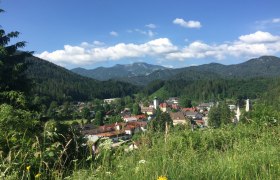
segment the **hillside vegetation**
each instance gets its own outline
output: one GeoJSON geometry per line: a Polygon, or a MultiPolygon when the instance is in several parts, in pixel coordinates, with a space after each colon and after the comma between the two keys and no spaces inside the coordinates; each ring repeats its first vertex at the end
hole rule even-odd
{"type": "Polygon", "coordinates": [[[137,180],[156,179],[161,176],[167,177],[169,179],[183,180],[188,179],[276,179],[280,176],[279,139],[280,132],[279,127],[272,127],[240,124],[236,127],[232,126],[227,126],[220,129],[208,129],[204,131],[199,131],[191,132],[190,130],[172,131],[166,137],[164,133],[152,134],[145,134],[140,139],[141,145],[138,149],[131,152],[125,152],[118,150],[111,152],[107,151],[98,163],[93,162],[94,164],[90,169],[76,170],[70,178],[77,179],[133,179],[137,180]]]}
{"type": "Polygon", "coordinates": [[[90,100],[94,98],[99,98],[101,99],[115,97],[122,97],[127,95],[131,95],[137,91],[137,87],[133,85],[127,83],[115,81],[105,81],[103,82],[81,76],[74,73],[66,69],[44,60],[38,58],[34,56],[27,58],[28,67],[27,72],[27,77],[33,80],[32,94],[36,94],[40,96],[45,96],[49,97],[54,100],[61,101],[69,100],[72,101],[81,101],[90,100]]]}

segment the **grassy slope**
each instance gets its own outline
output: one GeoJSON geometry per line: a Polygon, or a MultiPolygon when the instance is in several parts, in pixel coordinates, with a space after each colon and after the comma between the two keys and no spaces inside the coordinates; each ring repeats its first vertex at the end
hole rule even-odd
{"type": "Polygon", "coordinates": [[[129,153],[119,152],[115,152],[114,159],[110,158],[110,164],[107,158],[103,159],[103,165],[89,170],[78,170],[73,173],[73,179],[141,179],[145,180],[150,179],[156,179],[161,175],[167,176],[170,180],[187,179],[278,179],[280,176],[280,149],[279,145],[280,141],[280,131],[279,127],[263,127],[245,126],[240,124],[238,127],[227,127],[220,129],[191,132],[190,130],[171,132],[167,138],[167,143],[164,142],[163,134],[144,135],[141,140],[146,144],[139,149],[129,153]],[[140,160],[146,160],[144,164],[139,163],[140,160]]]}

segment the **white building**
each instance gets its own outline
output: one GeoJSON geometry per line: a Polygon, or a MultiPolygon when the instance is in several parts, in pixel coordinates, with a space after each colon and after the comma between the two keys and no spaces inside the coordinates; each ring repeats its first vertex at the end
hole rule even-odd
{"type": "Polygon", "coordinates": [[[228,105],[229,109],[232,111],[236,109],[236,105],[228,105]]]}
{"type": "Polygon", "coordinates": [[[153,105],[154,103],[154,109],[157,109],[159,105],[159,102],[156,96],[154,99],[153,105]]]}
{"type": "Polygon", "coordinates": [[[239,122],[241,113],[240,110],[240,109],[238,105],[236,112],[236,116],[235,114],[237,122],[239,122]]]}
{"type": "Polygon", "coordinates": [[[246,106],[245,111],[248,112],[249,112],[250,108],[250,102],[248,98],[246,101],[246,106]]]}
{"type": "Polygon", "coordinates": [[[116,101],[120,99],[121,98],[111,98],[109,99],[104,99],[104,103],[106,103],[111,104],[111,103],[116,101]]]}

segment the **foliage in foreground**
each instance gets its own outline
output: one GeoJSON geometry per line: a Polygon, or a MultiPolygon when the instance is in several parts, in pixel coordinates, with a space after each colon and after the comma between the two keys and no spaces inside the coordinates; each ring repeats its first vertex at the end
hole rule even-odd
{"type": "Polygon", "coordinates": [[[236,127],[232,126],[228,126],[218,129],[208,129],[204,131],[198,131],[192,132],[188,130],[171,132],[167,137],[166,142],[163,133],[153,134],[145,134],[140,140],[142,146],[138,149],[131,152],[123,152],[115,153],[114,158],[111,157],[110,162],[106,161],[93,167],[89,170],[79,170],[75,171],[71,179],[143,179],[156,179],[161,176],[165,176],[169,179],[241,179],[277,179],[280,175],[280,155],[279,139],[280,131],[278,126],[268,126],[244,125],[240,124],[236,127]]]}

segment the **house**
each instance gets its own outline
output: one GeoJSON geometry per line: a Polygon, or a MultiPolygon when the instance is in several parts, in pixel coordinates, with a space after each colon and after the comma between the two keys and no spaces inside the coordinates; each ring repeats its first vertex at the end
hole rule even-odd
{"type": "Polygon", "coordinates": [[[136,121],[138,122],[130,122],[126,123],[125,127],[124,128],[126,134],[132,135],[141,131],[146,131],[147,126],[147,122],[142,121],[142,122],[140,121],[136,121]]]}
{"type": "Polygon", "coordinates": [[[142,115],[138,115],[134,116],[136,117],[138,121],[141,120],[146,120],[147,118],[145,114],[140,114],[142,115]]]}
{"type": "Polygon", "coordinates": [[[135,133],[139,132],[140,131],[140,127],[138,126],[130,125],[126,125],[124,129],[125,130],[125,134],[132,135],[135,133]]]}
{"type": "Polygon", "coordinates": [[[131,116],[131,111],[126,108],[122,111],[121,112],[120,114],[122,117],[126,117],[131,116]]]}
{"type": "Polygon", "coordinates": [[[213,102],[208,102],[210,103],[204,103],[200,104],[197,108],[201,111],[207,110],[208,112],[211,108],[212,106],[213,108],[214,104],[213,102]]]}
{"type": "Polygon", "coordinates": [[[141,131],[143,131],[143,132],[147,130],[147,122],[143,121],[138,121],[136,122],[130,122],[126,124],[130,125],[139,126],[141,131]]]}
{"type": "Polygon", "coordinates": [[[185,115],[187,118],[191,118],[195,120],[200,120],[204,117],[203,114],[196,112],[187,111],[186,113],[185,111],[185,115]]]}
{"type": "Polygon", "coordinates": [[[158,106],[160,106],[160,110],[163,112],[166,112],[167,110],[167,103],[162,103],[158,106]]]}
{"type": "Polygon", "coordinates": [[[142,131],[146,131],[147,126],[147,122],[142,121],[130,121],[126,123],[117,123],[100,126],[98,128],[86,130],[87,129],[82,130],[81,133],[90,140],[97,138],[108,138],[112,139],[113,142],[117,142],[120,140],[126,140],[130,139],[133,134],[142,131]]]}
{"type": "Polygon", "coordinates": [[[236,109],[236,105],[228,105],[229,109],[232,111],[236,109]]]}
{"type": "Polygon", "coordinates": [[[179,105],[177,104],[173,104],[172,103],[171,108],[177,110],[179,109],[179,105]]]}
{"type": "Polygon", "coordinates": [[[193,108],[182,108],[183,113],[184,112],[188,112],[187,111],[193,112],[197,111],[195,107],[191,107],[193,108]]]}
{"type": "Polygon", "coordinates": [[[198,113],[198,112],[187,111],[186,113],[185,111],[185,115],[188,119],[189,118],[195,119],[198,113]]]}
{"type": "Polygon", "coordinates": [[[183,112],[170,112],[170,116],[173,122],[173,125],[181,124],[185,124],[187,123],[184,115],[183,112]]]}
{"type": "Polygon", "coordinates": [[[125,133],[125,131],[115,131],[111,132],[108,132],[96,134],[97,137],[100,138],[105,138],[103,137],[107,138],[105,137],[112,139],[113,142],[118,142],[120,140],[128,140],[130,137],[130,135],[125,133]]]}
{"type": "Polygon", "coordinates": [[[121,98],[112,98],[108,99],[104,99],[104,103],[111,104],[111,103],[116,101],[120,99],[121,98]]]}
{"type": "Polygon", "coordinates": [[[202,120],[195,120],[197,126],[202,127],[204,127],[205,126],[205,122],[202,120]]]}
{"type": "Polygon", "coordinates": [[[141,109],[141,113],[149,115],[153,115],[155,113],[155,109],[152,107],[143,107],[142,105],[141,109]]]}
{"type": "Polygon", "coordinates": [[[128,122],[137,121],[138,120],[137,117],[133,116],[129,117],[123,117],[124,122],[128,122]]]}
{"type": "Polygon", "coordinates": [[[169,105],[174,104],[179,104],[179,98],[175,97],[170,97],[167,101],[166,99],[167,104],[171,104],[169,105]]]}

